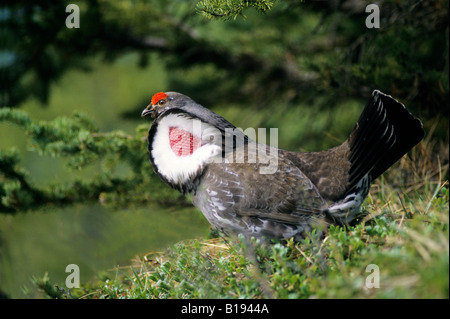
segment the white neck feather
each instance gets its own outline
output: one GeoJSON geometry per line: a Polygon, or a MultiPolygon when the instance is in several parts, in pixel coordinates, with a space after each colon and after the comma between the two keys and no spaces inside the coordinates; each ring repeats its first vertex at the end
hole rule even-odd
{"type": "Polygon", "coordinates": [[[201,172],[205,165],[220,157],[222,141],[220,130],[197,119],[193,119],[181,114],[168,114],[160,119],[152,144],[152,149],[151,153],[159,173],[165,177],[170,182],[176,184],[184,184],[201,172]],[[181,156],[177,155],[171,147],[169,137],[169,132],[171,127],[179,128],[190,133],[196,138],[201,139],[201,146],[193,151],[192,154],[185,153],[181,156]]]}

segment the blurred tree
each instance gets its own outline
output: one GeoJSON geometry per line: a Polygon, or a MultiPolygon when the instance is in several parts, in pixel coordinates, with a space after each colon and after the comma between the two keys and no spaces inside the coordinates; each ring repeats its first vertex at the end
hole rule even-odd
{"type": "Polygon", "coordinates": [[[115,131],[107,133],[100,133],[94,123],[85,115],[75,112],[71,116],[58,118],[48,122],[33,122],[25,112],[16,109],[2,108],[0,112],[0,122],[9,122],[21,127],[30,139],[31,149],[43,155],[68,159],[68,166],[73,169],[82,169],[93,163],[99,163],[100,170],[91,180],[75,179],[67,183],[53,183],[44,187],[34,184],[27,171],[19,166],[20,156],[16,149],[0,149],[0,213],[10,213],[18,211],[24,211],[44,205],[60,205],[99,200],[104,205],[128,206],[139,205],[150,200],[162,204],[186,204],[185,199],[179,194],[166,187],[155,174],[141,174],[149,169],[149,164],[145,141],[148,125],[142,125],[137,128],[135,137],[128,135],[121,131],[115,131]],[[132,169],[132,174],[127,177],[118,177],[113,174],[115,166],[126,163],[132,169]]]}
{"type": "Polygon", "coordinates": [[[441,117],[444,126],[441,138],[448,138],[449,95],[448,70],[448,2],[444,0],[416,1],[379,0],[380,16],[380,29],[369,29],[365,26],[367,1],[352,0],[312,1],[287,0],[283,1],[244,1],[126,0],[119,1],[93,0],[70,1],[66,0],[38,1],[15,0],[2,2],[0,6],[0,107],[0,121],[9,121],[21,126],[31,139],[34,149],[43,154],[69,158],[71,167],[82,168],[93,161],[101,162],[102,170],[91,182],[75,181],[67,185],[55,185],[44,189],[31,184],[26,171],[18,167],[19,155],[16,151],[0,149],[0,211],[17,211],[48,203],[69,203],[89,199],[127,204],[155,200],[184,203],[177,196],[163,191],[154,175],[143,176],[141,172],[149,166],[144,142],[147,127],[139,127],[134,137],[120,132],[100,133],[91,120],[80,114],[36,124],[26,114],[14,109],[29,98],[38,98],[45,106],[53,84],[70,69],[90,70],[92,56],[102,56],[106,63],[132,51],[140,55],[139,65],[144,67],[150,62],[149,54],[157,54],[166,65],[171,90],[181,91],[207,106],[232,103],[249,108],[268,108],[275,102],[289,107],[299,102],[316,107],[317,111],[337,105],[338,101],[352,97],[359,99],[363,105],[373,89],[379,89],[405,102],[411,110],[422,118],[441,117]],[[65,22],[67,17],[66,6],[74,1],[80,8],[80,28],[67,29],[65,22]],[[118,178],[110,174],[110,167],[124,161],[134,170],[130,178],[118,178]],[[148,192],[153,187],[159,191],[148,192]]]}
{"type": "Polygon", "coordinates": [[[140,66],[146,66],[150,52],[155,52],[165,59],[173,85],[211,105],[220,101],[238,101],[263,107],[268,106],[273,99],[283,99],[287,103],[323,96],[322,106],[336,105],[336,99],[352,96],[365,100],[374,88],[390,93],[407,103],[413,110],[429,116],[448,115],[448,2],[444,0],[418,1],[407,0],[401,1],[379,1],[381,28],[369,30],[365,25],[367,1],[357,0],[310,1],[288,0],[276,2],[262,0],[204,1],[124,0],[120,1],[92,0],[76,1],[81,11],[81,26],[78,30],[65,27],[66,6],[73,1],[64,0],[46,1],[20,1],[3,1],[0,11],[1,31],[1,92],[0,105],[15,107],[30,97],[36,97],[45,104],[52,86],[68,69],[75,68],[90,70],[89,58],[100,53],[106,61],[113,61],[124,53],[137,52],[141,55],[140,66]],[[179,74],[195,67],[213,69],[189,84],[179,82],[179,74]],[[212,18],[224,20],[244,15],[244,11],[248,13],[247,18],[231,22],[213,22],[203,19],[199,12],[212,18]],[[267,14],[255,16],[250,8],[267,14]]]}

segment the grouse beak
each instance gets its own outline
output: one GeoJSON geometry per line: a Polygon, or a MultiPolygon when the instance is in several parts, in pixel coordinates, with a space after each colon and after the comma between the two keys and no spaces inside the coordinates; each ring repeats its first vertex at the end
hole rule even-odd
{"type": "Polygon", "coordinates": [[[141,116],[143,118],[149,115],[153,116],[151,117],[154,118],[155,116],[155,112],[154,114],[156,107],[151,104],[150,104],[142,111],[141,116]]]}

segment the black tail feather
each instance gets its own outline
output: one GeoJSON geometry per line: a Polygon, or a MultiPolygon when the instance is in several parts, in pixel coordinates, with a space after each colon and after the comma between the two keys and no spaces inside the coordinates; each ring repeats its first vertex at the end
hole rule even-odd
{"type": "Polygon", "coordinates": [[[369,175],[371,182],[378,177],[396,162],[414,146],[421,141],[424,136],[424,131],[421,121],[415,117],[399,102],[388,95],[376,90],[372,93],[372,97],[363,111],[349,140],[350,150],[350,154],[349,158],[351,165],[349,183],[346,194],[351,193],[359,181],[367,174],[369,175]]]}

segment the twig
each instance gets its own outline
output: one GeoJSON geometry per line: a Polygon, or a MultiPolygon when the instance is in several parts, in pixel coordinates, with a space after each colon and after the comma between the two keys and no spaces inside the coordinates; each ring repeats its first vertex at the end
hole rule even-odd
{"type": "Polygon", "coordinates": [[[55,285],[55,288],[60,292],[64,295],[62,296],[67,296],[71,299],[75,299],[71,294],[70,289],[65,290],[64,288],[59,288],[58,285],[55,285]]]}

